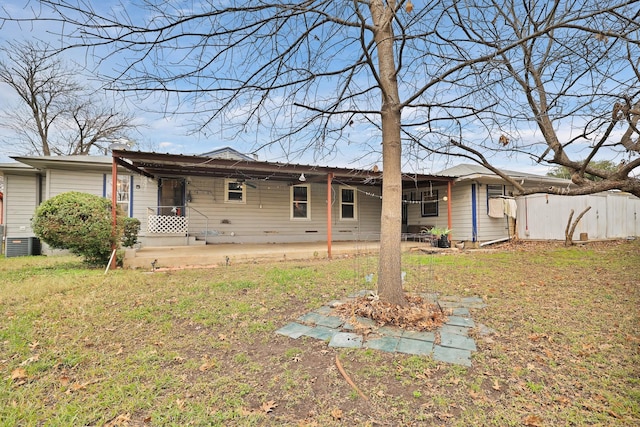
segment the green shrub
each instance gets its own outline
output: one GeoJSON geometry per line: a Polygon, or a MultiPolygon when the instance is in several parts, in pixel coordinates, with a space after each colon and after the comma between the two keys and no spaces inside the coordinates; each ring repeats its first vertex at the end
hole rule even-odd
{"type": "Polygon", "coordinates": [[[125,217],[123,219],[122,217],[123,225],[122,246],[127,247],[133,247],[138,241],[138,234],[140,227],[140,222],[137,218],[125,217]]]}
{"type": "Polygon", "coordinates": [[[31,224],[35,235],[54,249],[69,249],[72,253],[82,256],[86,262],[105,266],[108,262],[111,254],[112,246],[118,246],[122,233],[124,214],[118,208],[116,229],[113,233],[111,201],[105,198],[81,192],[67,192],[54,197],[44,202],[37,208],[31,224]]]}

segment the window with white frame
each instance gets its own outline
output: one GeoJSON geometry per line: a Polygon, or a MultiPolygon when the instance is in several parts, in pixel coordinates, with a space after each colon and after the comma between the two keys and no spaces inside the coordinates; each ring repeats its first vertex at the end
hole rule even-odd
{"type": "MultiPolygon", "coordinates": [[[[123,176],[117,175],[116,192],[116,203],[122,210],[126,216],[131,216],[131,212],[132,186],[131,184],[133,177],[128,175],[123,176]]],[[[105,175],[103,193],[105,197],[111,200],[112,196],[112,175],[105,175]]]]}
{"type": "Polygon", "coordinates": [[[225,181],[225,203],[246,203],[246,185],[242,182],[238,182],[237,180],[227,179],[225,181]]]}
{"type": "Polygon", "coordinates": [[[310,188],[308,184],[303,185],[295,185],[291,186],[290,194],[291,196],[291,219],[310,219],[310,188]]]}
{"type": "Polygon", "coordinates": [[[340,220],[353,220],[357,219],[357,193],[355,188],[349,187],[340,187],[340,220]]]}
{"type": "Polygon", "coordinates": [[[422,192],[422,196],[421,205],[422,206],[421,213],[421,217],[431,217],[439,215],[438,196],[438,190],[431,190],[426,192],[422,192]]]}

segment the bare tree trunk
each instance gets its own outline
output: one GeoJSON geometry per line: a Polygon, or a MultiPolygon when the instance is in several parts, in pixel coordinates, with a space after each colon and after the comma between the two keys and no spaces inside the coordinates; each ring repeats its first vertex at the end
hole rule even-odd
{"type": "Polygon", "coordinates": [[[371,11],[376,30],[375,35],[378,57],[379,80],[382,96],[382,130],[383,176],[380,250],[378,272],[378,293],[383,300],[393,304],[403,305],[407,302],[402,288],[401,271],[401,213],[402,191],[401,156],[401,112],[394,54],[392,21],[394,16],[395,1],[384,2],[377,0],[370,3],[371,11]]]}
{"type": "Polygon", "coordinates": [[[577,225],[581,219],[591,208],[591,206],[586,207],[578,216],[572,224],[572,220],[574,212],[573,208],[571,211],[568,219],[567,224],[565,231],[565,246],[569,246],[573,245],[573,236],[575,229],[577,225]]]}

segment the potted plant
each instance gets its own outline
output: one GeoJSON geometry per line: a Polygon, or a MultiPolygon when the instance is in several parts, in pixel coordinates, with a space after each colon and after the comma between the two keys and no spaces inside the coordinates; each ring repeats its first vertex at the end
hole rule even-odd
{"type": "Polygon", "coordinates": [[[429,231],[433,235],[438,236],[437,246],[441,248],[450,248],[450,242],[447,236],[451,233],[452,230],[445,227],[445,228],[434,227],[429,231]]]}

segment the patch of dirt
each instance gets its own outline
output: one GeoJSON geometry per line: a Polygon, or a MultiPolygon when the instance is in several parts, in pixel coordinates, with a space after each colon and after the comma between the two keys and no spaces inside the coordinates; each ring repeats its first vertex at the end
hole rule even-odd
{"type": "Polygon", "coordinates": [[[380,326],[390,325],[410,330],[423,331],[431,331],[436,329],[446,322],[447,316],[440,306],[429,301],[417,295],[405,295],[408,303],[406,306],[401,306],[382,301],[375,295],[360,297],[349,301],[337,307],[336,312],[348,321],[352,322],[356,315],[373,320],[380,326]]]}

